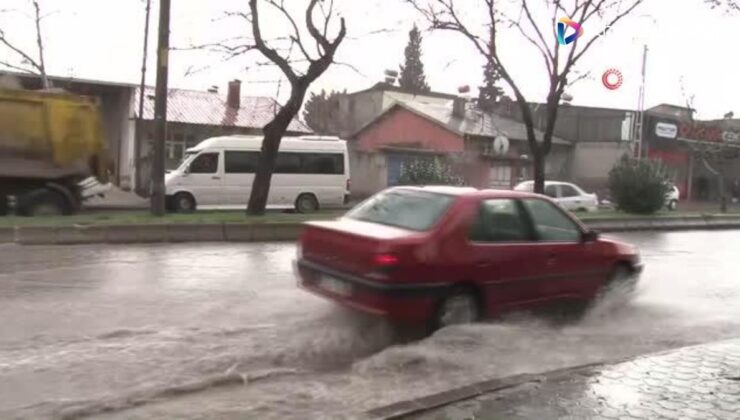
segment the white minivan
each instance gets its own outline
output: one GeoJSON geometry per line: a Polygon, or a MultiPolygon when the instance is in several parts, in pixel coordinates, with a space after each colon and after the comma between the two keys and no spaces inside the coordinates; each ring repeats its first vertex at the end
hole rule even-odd
{"type": "MultiPolygon", "coordinates": [[[[168,208],[172,211],[189,212],[197,209],[246,209],[258,162],[263,138],[259,136],[228,136],[207,139],[186,151],[186,156],[177,169],[166,174],[165,181],[168,208]]],[[[292,209],[304,213],[324,208],[340,207],[347,202],[349,194],[349,163],[346,141],[337,137],[304,136],[300,137],[284,137],[281,142],[275,169],[272,177],[267,207],[271,209],[292,209]]]]}

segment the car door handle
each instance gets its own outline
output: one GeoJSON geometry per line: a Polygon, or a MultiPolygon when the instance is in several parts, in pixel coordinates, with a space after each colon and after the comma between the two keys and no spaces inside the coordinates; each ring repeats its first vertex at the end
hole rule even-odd
{"type": "Polygon", "coordinates": [[[490,268],[494,266],[494,264],[489,262],[479,262],[475,265],[479,268],[490,268]]]}
{"type": "Polygon", "coordinates": [[[212,179],[215,180],[219,180],[222,178],[218,176],[212,176],[211,180],[212,179]]]}
{"type": "Polygon", "coordinates": [[[547,265],[551,265],[555,264],[557,260],[557,256],[554,254],[549,254],[547,257],[547,265]]]}

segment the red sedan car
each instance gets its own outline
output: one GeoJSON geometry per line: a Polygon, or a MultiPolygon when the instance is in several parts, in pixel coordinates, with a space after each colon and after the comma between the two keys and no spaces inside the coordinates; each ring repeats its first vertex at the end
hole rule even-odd
{"type": "Polygon", "coordinates": [[[337,220],[307,223],[301,237],[295,266],[301,288],[359,310],[388,317],[401,323],[426,324],[433,328],[470,322],[508,310],[564,299],[591,300],[606,286],[616,282],[635,282],[642,268],[637,249],[633,246],[601,237],[546,197],[528,193],[449,187],[396,187],[379,193],[359,205],[337,220]]]}

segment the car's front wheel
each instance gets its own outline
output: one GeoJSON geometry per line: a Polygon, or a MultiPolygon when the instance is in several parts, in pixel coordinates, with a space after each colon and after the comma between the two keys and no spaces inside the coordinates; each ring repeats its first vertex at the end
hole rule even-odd
{"type": "Polygon", "coordinates": [[[465,288],[458,288],[440,301],[432,322],[432,329],[434,330],[454,325],[467,324],[477,322],[481,317],[481,309],[479,301],[473,291],[465,288]]]}
{"type": "Polygon", "coordinates": [[[195,211],[196,207],[196,203],[194,197],[188,193],[177,193],[172,199],[172,208],[174,212],[181,213],[191,213],[195,211]]]}

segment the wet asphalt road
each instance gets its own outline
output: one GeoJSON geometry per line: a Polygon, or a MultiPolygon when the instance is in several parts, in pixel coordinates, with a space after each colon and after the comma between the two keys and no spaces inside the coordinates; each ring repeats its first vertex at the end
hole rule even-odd
{"type": "Polygon", "coordinates": [[[110,418],[121,419],[174,418],[355,418],[367,409],[478,380],[527,372],[532,373],[740,336],[740,261],[737,257],[740,231],[629,234],[621,237],[640,245],[647,268],[637,297],[624,306],[618,297],[605,301],[579,323],[556,327],[542,319],[523,315],[487,324],[450,328],[412,344],[395,343],[389,328],[381,321],[349,312],[295,288],[290,262],[295,253],[293,244],[218,244],[127,246],[26,247],[0,244],[0,418],[110,418]]]}

